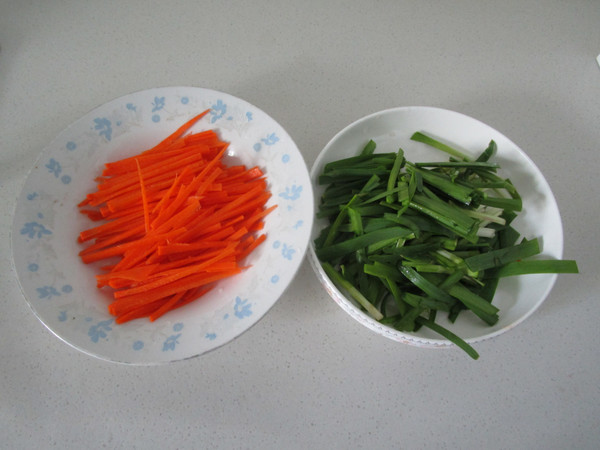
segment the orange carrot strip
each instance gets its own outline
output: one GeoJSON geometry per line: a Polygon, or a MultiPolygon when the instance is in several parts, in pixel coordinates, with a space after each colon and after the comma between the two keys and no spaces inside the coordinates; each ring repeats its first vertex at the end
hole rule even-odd
{"type": "Polygon", "coordinates": [[[166,313],[186,305],[191,302],[196,300],[212,290],[212,286],[202,286],[202,287],[185,291],[181,297],[178,301],[173,303],[169,301],[169,305],[164,305],[149,316],[150,321],[154,321],[166,313]]]}
{"type": "Polygon", "coordinates": [[[228,256],[234,253],[234,248],[230,246],[222,251],[221,253],[208,261],[186,267],[187,268],[175,269],[165,274],[161,278],[147,283],[141,284],[134,288],[122,291],[118,291],[114,293],[114,297],[117,299],[131,296],[135,294],[147,292],[175,281],[190,275],[197,274],[205,267],[215,263],[228,256]]]}
{"type": "Polygon", "coordinates": [[[160,317],[173,308],[174,305],[177,304],[186,293],[188,291],[181,291],[171,296],[172,297],[167,300],[161,304],[157,309],[152,312],[149,316],[150,321],[154,321],[160,317]]]}
{"type": "Polygon", "coordinates": [[[140,246],[136,246],[126,250],[124,254],[122,259],[116,264],[113,270],[122,270],[126,269],[131,268],[145,260],[154,252],[158,246],[158,244],[152,244],[154,245],[140,246]]]}
{"type": "Polygon", "coordinates": [[[235,232],[235,228],[232,226],[227,226],[212,234],[207,235],[206,234],[205,239],[216,240],[223,240],[235,232]]]}
{"type": "Polygon", "coordinates": [[[232,199],[230,195],[225,191],[214,191],[207,193],[201,197],[201,203],[203,207],[214,206],[220,206],[226,203],[232,199]]]}
{"type": "Polygon", "coordinates": [[[229,259],[231,260],[216,262],[218,263],[213,263],[204,268],[205,273],[221,272],[230,270],[234,270],[239,267],[236,259],[229,259]]]}
{"type": "Polygon", "coordinates": [[[139,249],[142,253],[147,254],[146,251],[158,242],[164,240],[168,239],[172,236],[177,236],[186,230],[181,229],[171,230],[171,233],[146,235],[137,240],[115,245],[95,251],[86,253],[81,255],[81,259],[86,263],[92,263],[107,258],[126,254],[126,253],[131,251],[135,252],[139,249]]]}
{"type": "Polygon", "coordinates": [[[236,170],[234,171],[229,171],[220,179],[217,181],[224,183],[230,183],[247,181],[265,176],[261,169],[257,166],[250,169],[246,169],[245,166],[241,166],[244,170],[240,172],[236,170]]]}
{"type": "Polygon", "coordinates": [[[237,248],[238,254],[248,248],[248,246],[252,244],[256,239],[254,235],[251,234],[246,236],[240,241],[237,248]]]}
{"type": "Polygon", "coordinates": [[[122,232],[103,237],[99,239],[93,244],[80,251],[78,255],[86,255],[98,251],[107,247],[116,245],[129,241],[130,239],[143,236],[145,227],[142,223],[141,225],[129,228],[122,232]]]}
{"type": "MultiPolygon", "coordinates": [[[[132,173],[128,173],[110,180],[98,186],[98,190],[87,195],[90,205],[95,206],[113,198],[136,189],[138,185],[139,181],[132,173]]],[[[174,171],[183,167],[187,164],[192,164],[204,160],[201,154],[193,154],[188,157],[166,163],[161,167],[147,171],[145,175],[147,183],[156,183],[165,180],[172,181],[172,176],[174,171]]]]}
{"type": "Polygon", "coordinates": [[[206,294],[214,288],[214,285],[205,285],[207,286],[202,286],[198,288],[188,290],[181,300],[175,305],[171,309],[171,311],[177,309],[190,303],[198,299],[206,294]]]}
{"type": "Polygon", "coordinates": [[[162,196],[159,202],[155,206],[152,211],[153,214],[162,209],[164,204],[170,199],[176,189],[182,181],[191,171],[190,166],[186,165],[180,174],[176,174],[174,179],[171,185],[168,189],[162,196]]]}
{"type": "Polygon", "coordinates": [[[172,200],[167,207],[165,202],[153,219],[150,226],[154,229],[163,222],[186,200],[186,190],[184,185],[179,185],[178,191],[173,200],[172,200]]]}
{"type": "MultiPolygon", "coordinates": [[[[193,194],[197,191],[201,189],[201,186],[212,182],[220,172],[219,167],[205,179],[203,179],[204,170],[189,183],[191,184],[181,188],[177,196],[168,207],[161,211],[159,213],[152,223],[152,227],[157,227],[163,223],[166,219],[166,217],[170,216],[182,205],[186,198],[193,194]]],[[[212,162],[219,162],[215,159],[205,167],[213,167],[212,162]]]]}
{"type": "Polygon", "coordinates": [[[179,253],[184,253],[197,252],[198,250],[202,250],[218,248],[225,248],[228,244],[222,241],[211,241],[203,240],[203,241],[192,243],[172,243],[167,245],[159,246],[157,250],[158,255],[164,256],[165,255],[171,255],[179,253]]]}
{"type": "Polygon", "coordinates": [[[238,182],[239,183],[229,184],[224,187],[231,196],[236,196],[245,193],[250,187],[257,186],[261,186],[264,192],[268,191],[266,184],[265,178],[260,178],[258,179],[250,180],[242,183],[238,182]]]}
{"type": "Polygon", "coordinates": [[[161,234],[165,232],[170,229],[181,228],[185,227],[191,218],[196,215],[199,208],[199,203],[197,199],[189,199],[189,205],[177,213],[173,215],[161,225],[154,229],[156,233],[161,234]]]}
{"type": "Polygon", "coordinates": [[[210,129],[209,130],[201,131],[196,133],[190,134],[184,137],[184,142],[188,145],[198,144],[201,143],[212,144],[220,142],[220,140],[217,134],[214,130],[210,129]]]}
{"type": "Polygon", "coordinates": [[[142,153],[134,156],[105,164],[105,168],[102,173],[103,178],[98,181],[104,181],[110,179],[109,177],[116,177],[121,175],[125,175],[136,170],[136,165],[135,160],[138,159],[141,167],[147,170],[162,166],[168,160],[176,158],[179,159],[189,156],[192,154],[199,154],[210,153],[211,149],[207,145],[201,144],[192,146],[188,145],[173,146],[162,152],[151,154],[146,154],[142,153]]]}
{"type": "Polygon", "coordinates": [[[249,231],[252,232],[254,232],[259,231],[264,229],[264,221],[260,220],[262,221],[255,222],[252,226],[249,227],[249,231]]]}
{"type": "Polygon", "coordinates": [[[210,217],[206,219],[206,225],[221,221],[233,215],[239,214],[238,209],[242,207],[242,205],[247,205],[253,198],[256,203],[256,197],[263,190],[261,186],[256,186],[243,194],[239,196],[234,200],[226,204],[218,211],[210,217]]]}
{"type": "MultiPolygon", "coordinates": [[[[197,218],[195,225],[189,228],[187,232],[181,236],[181,241],[188,241],[201,238],[204,239],[209,239],[213,240],[216,239],[215,232],[222,230],[244,220],[245,219],[244,214],[226,218],[222,223],[218,222],[211,224],[207,224],[204,220],[204,218],[213,217],[211,216],[215,213],[211,211],[211,213],[197,218]]],[[[216,236],[220,236],[218,233],[216,236]]]]}
{"type": "Polygon", "coordinates": [[[145,152],[146,154],[151,153],[155,151],[159,151],[163,149],[177,140],[184,134],[198,121],[203,117],[210,112],[210,108],[197,115],[193,117],[186,122],[182,125],[174,132],[154,147],[150,149],[145,152]]]}
{"type": "Polygon", "coordinates": [[[216,223],[210,226],[202,226],[202,217],[197,217],[197,225],[191,227],[186,234],[183,235],[181,239],[184,241],[196,239],[213,233],[219,230],[223,227],[221,223],[216,223]]]}
{"type": "Polygon", "coordinates": [[[144,216],[144,220],[145,230],[147,234],[149,230],[149,212],[148,201],[146,193],[146,189],[144,183],[140,165],[138,159],[135,160],[137,167],[137,172],[139,180],[144,216]]]}
{"type": "Polygon", "coordinates": [[[82,209],[79,211],[83,214],[87,215],[89,219],[94,221],[98,221],[103,219],[103,217],[100,211],[91,209],[82,209]]]}
{"type": "Polygon", "coordinates": [[[237,269],[218,273],[208,273],[195,274],[179,279],[172,283],[164,285],[150,291],[138,293],[130,296],[124,299],[117,299],[108,306],[117,316],[120,311],[130,308],[132,306],[143,305],[179,292],[207,285],[216,281],[232,276],[241,272],[240,268],[237,269]]]}
{"type": "Polygon", "coordinates": [[[83,242],[109,234],[121,232],[122,230],[143,222],[141,215],[135,214],[122,217],[113,221],[107,222],[92,228],[80,232],[79,237],[80,241],[83,242]]]}
{"type": "MultiPolygon", "coordinates": [[[[215,221],[222,221],[241,213],[246,213],[253,210],[258,206],[264,204],[270,198],[271,194],[266,192],[253,197],[251,196],[241,195],[221,208],[220,210],[206,220],[207,225],[215,221]],[[230,205],[235,205],[235,207],[230,207],[230,205]]],[[[252,191],[248,192],[254,194],[252,191]]]]}
{"type": "Polygon", "coordinates": [[[239,241],[242,237],[248,233],[248,229],[244,226],[242,226],[236,231],[232,234],[227,237],[227,240],[232,241],[239,241]]]}
{"type": "Polygon", "coordinates": [[[244,259],[251,253],[261,244],[266,240],[266,234],[262,234],[257,238],[244,250],[240,252],[238,256],[239,260],[243,260],[244,259]]]}
{"type": "Polygon", "coordinates": [[[148,278],[159,266],[157,263],[153,265],[139,266],[126,270],[117,272],[113,272],[96,275],[97,282],[99,287],[108,285],[114,288],[119,288],[123,287],[129,283],[142,281],[148,278]]]}
{"type": "Polygon", "coordinates": [[[160,307],[163,302],[162,298],[150,303],[144,304],[135,308],[131,308],[127,310],[122,311],[118,314],[112,312],[109,304],[109,311],[112,315],[117,316],[115,320],[116,324],[122,324],[127,322],[133,320],[148,316],[150,314],[160,307]]]}
{"type": "MultiPolygon", "coordinates": [[[[119,211],[128,211],[132,213],[139,210],[144,216],[143,209],[143,198],[141,195],[139,183],[136,191],[132,191],[116,197],[116,196],[106,201],[107,212],[103,210],[104,218],[107,219],[118,217],[119,211]]],[[[160,192],[155,190],[148,191],[148,187],[146,184],[146,201],[148,205],[154,207],[155,204],[160,197],[160,192]]]]}
{"type": "Polygon", "coordinates": [[[255,224],[265,217],[278,207],[278,206],[279,205],[275,204],[265,209],[260,210],[256,212],[249,216],[247,220],[245,222],[247,227],[250,229],[255,226],[255,224]]]}
{"type": "MultiPolygon", "coordinates": [[[[193,257],[198,263],[190,263],[189,261],[192,257],[186,259],[186,264],[176,262],[166,263],[160,263],[161,271],[153,273],[145,280],[136,285],[140,292],[148,291],[177,280],[173,277],[179,276],[181,278],[182,271],[188,271],[187,275],[206,273],[213,272],[219,268],[228,270],[238,267],[237,261],[235,256],[237,250],[233,247],[224,254],[222,250],[218,252],[211,252],[210,257],[207,253],[204,258],[197,257],[193,257]]],[[[115,299],[128,297],[125,291],[117,296],[113,293],[115,299]]]]}
{"type": "Polygon", "coordinates": [[[226,167],[226,171],[224,173],[220,178],[221,179],[226,179],[245,172],[248,170],[246,166],[242,164],[238,164],[240,165],[230,165],[226,167]]]}
{"type": "MultiPolygon", "coordinates": [[[[193,256],[182,254],[177,254],[169,255],[169,260],[164,257],[156,258],[156,261],[160,261],[160,266],[164,272],[176,268],[188,266],[194,263],[205,261],[219,255],[222,249],[218,249],[219,250],[193,252],[193,256]]],[[[154,263],[149,258],[147,262],[150,263],[154,263]]]]}
{"type": "Polygon", "coordinates": [[[107,164],[112,164],[112,167],[103,169],[103,179],[98,180],[98,188],[105,189],[117,183],[121,183],[129,179],[136,170],[136,165],[135,160],[137,159],[145,173],[154,174],[162,173],[160,169],[176,167],[175,161],[187,161],[185,162],[202,161],[211,158],[214,152],[213,149],[205,145],[197,145],[193,146],[182,146],[163,152],[153,154],[149,156],[141,154],[107,164]]]}

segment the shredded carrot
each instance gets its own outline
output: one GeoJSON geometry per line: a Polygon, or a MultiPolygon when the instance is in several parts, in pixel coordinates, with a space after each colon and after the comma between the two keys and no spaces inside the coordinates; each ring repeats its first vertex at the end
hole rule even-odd
{"type": "Polygon", "coordinates": [[[149,230],[149,212],[148,201],[146,191],[146,189],[143,178],[140,164],[138,158],[134,161],[136,162],[137,170],[139,181],[141,193],[142,203],[144,215],[145,230],[147,234],[149,230]]]}
{"type": "Polygon", "coordinates": [[[266,206],[271,195],[262,168],[239,165],[227,166],[223,160],[229,144],[221,140],[215,130],[191,132],[191,128],[206,114],[207,110],[189,120],[156,145],[134,156],[106,163],[101,176],[95,178],[96,186],[78,205],[80,212],[98,224],[80,232],[76,240],[85,247],[78,253],[85,264],[102,263],[95,281],[99,289],[112,289],[113,300],[107,307],[118,324],[142,318],[152,321],[205,295],[220,281],[246,270],[245,258],[266,239],[266,234],[254,235],[264,227],[264,219],[277,205],[266,206]]]}

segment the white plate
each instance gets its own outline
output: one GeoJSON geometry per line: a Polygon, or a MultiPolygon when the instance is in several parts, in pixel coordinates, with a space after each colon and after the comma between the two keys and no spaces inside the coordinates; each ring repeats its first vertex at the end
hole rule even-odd
{"type": "MultiPolygon", "coordinates": [[[[523,210],[512,224],[526,238],[542,237],[543,256],[561,259],[563,250],[563,231],[557,204],[549,185],[540,171],[527,155],[516,145],[498,131],[475,119],[456,112],[430,107],[401,107],[375,113],[358,120],[339,132],[324,148],[311,169],[316,213],[323,189],[317,182],[317,178],[328,162],[355,155],[372,139],[377,143],[377,152],[396,152],[400,146],[404,150],[407,160],[415,162],[447,160],[449,156],[424,144],[410,140],[410,136],[417,131],[429,134],[462,150],[466,153],[475,156],[482,152],[493,138],[499,147],[495,160],[501,165],[500,175],[509,177],[523,198],[523,210]]],[[[453,325],[441,313],[436,321],[471,343],[495,336],[512,328],[524,320],[535,311],[548,295],[556,280],[557,274],[537,274],[502,279],[493,302],[500,310],[500,318],[496,325],[490,327],[471,314],[463,313],[453,325]]],[[[315,220],[309,253],[311,263],[325,288],[333,299],[357,321],[372,330],[394,340],[418,346],[433,347],[452,346],[450,342],[424,327],[416,333],[404,333],[380,324],[358,308],[354,302],[349,300],[337,289],[324,272],[316,256],[313,241],[326,224],[324,220],[315,220]]]]}
{"type": "Polygon", "coordinates": [[[140,364],[162,363],[197,356],[223,345],[255,324],[276,302],[293,278],[305,255],[313,219],[313,195],[307,167],[295,143],[282,127],[260,109],[231,95],[206,89],[189,87],[166,87],[137,92],[111,101],[90,112],[67,128],[44,150],[28,176],[17,202],[11,238],[15,268],[25,297],[36,315],[53,333],[77,349],[100,358],[117,362],[140,364]],[[94,268],[83,264],[77,255],[81,248],[76,241],[79,231],[90,227],[90,222],[77,210],[77,203],[95,186],[93,180],[105,162],[136,154],[167,136],[188,119],[209,107],[211,112],[198,122],[192,130],[216,129],[222,139],[230,143],[228,154],[235,162],[263,167],[273,196],[268,204],[280,205],[266,218],[264,230],[269,238],[249,257],[251,268],[219,285],[201,300],[174,311],[152,323],[145,319],[117,325],[107,311],[108,298],[95,287],[94,268]]]}

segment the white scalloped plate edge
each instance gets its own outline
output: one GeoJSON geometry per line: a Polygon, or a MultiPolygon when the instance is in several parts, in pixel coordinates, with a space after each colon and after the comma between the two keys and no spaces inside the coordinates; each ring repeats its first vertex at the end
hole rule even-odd
{"type": "Polygon", "coordinates": [[[95,108],[67,127],[43,150],[28,174],[16,203],[10,238],[12,262],[22,293],[35,315],[57,337],[78,350],[101,359],[120,363],[149,365],[189,359],[218,348],[239,336],[259,321],[279,299],[295,276],[307,250],[313,218],[313,196],[308,170],[301,154],[291,137],[276,121],[254,105],[226,93],[198,87],[175,86],[143,90],[119,97],[95,108]],[[272,196],[268,204],[278,203],[278,207],[266,219],[265,228],[268,238],[249,259],[251,268],[221,284],[202,300],[175,311],[155,322],[138,321],[117,326],[107,312],[105,303],[95,287],[94,272],[79,261],[76,234],[88,224],[76,210],[76,201],[93,186],[92,174],[98,171],[102,163],[140,150],[170,133],[179,125],[205,109],[210,109],[211,113],[194,127],[193,132],[214,127],[229,144],[228,158],[249,165],[258,165],[265,170],[272,196]]]}

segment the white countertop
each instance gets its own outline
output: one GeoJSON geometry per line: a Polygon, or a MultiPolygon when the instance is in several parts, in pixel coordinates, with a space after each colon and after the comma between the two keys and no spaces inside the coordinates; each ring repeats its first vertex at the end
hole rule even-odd
{"type": "Polygon", "coordinates": [[[0,357],[0,448],[258,448],[262,449],[351,448],[487,448],[596,448],[600,441],[599,262],[597,196],[600,191],[600,70],[596,58],[600,51],[600,4],[589,1],[384,1],[222,2],[64,1],[60,2],[0,0],[0,357]],[[581,274],[560,276],[547,300],[525,323],[506,334],[475,346],[482,357],[474,362],[459,350],[425,350],[393,342],[362,328],[325,294],[307,261],[278,303],[259,323],[233,342],[201,357],[155,368],[111,364],[80,353],[53,336],[36,318],[22,296],[11,263],[9,238],[15,201],[30,168],[45,145],[72,122],[100,104],[133,91],[171,85],[207,87],[241,97],[273,116],[292,136],[310,167],[328,140],[345,125],[369,113],[396,106],[423,105],[450,109],[475,117],[504,133],[525,151],[544,173],[557,199],[564,222],[565,258],[577,260],[581,274]]]}

